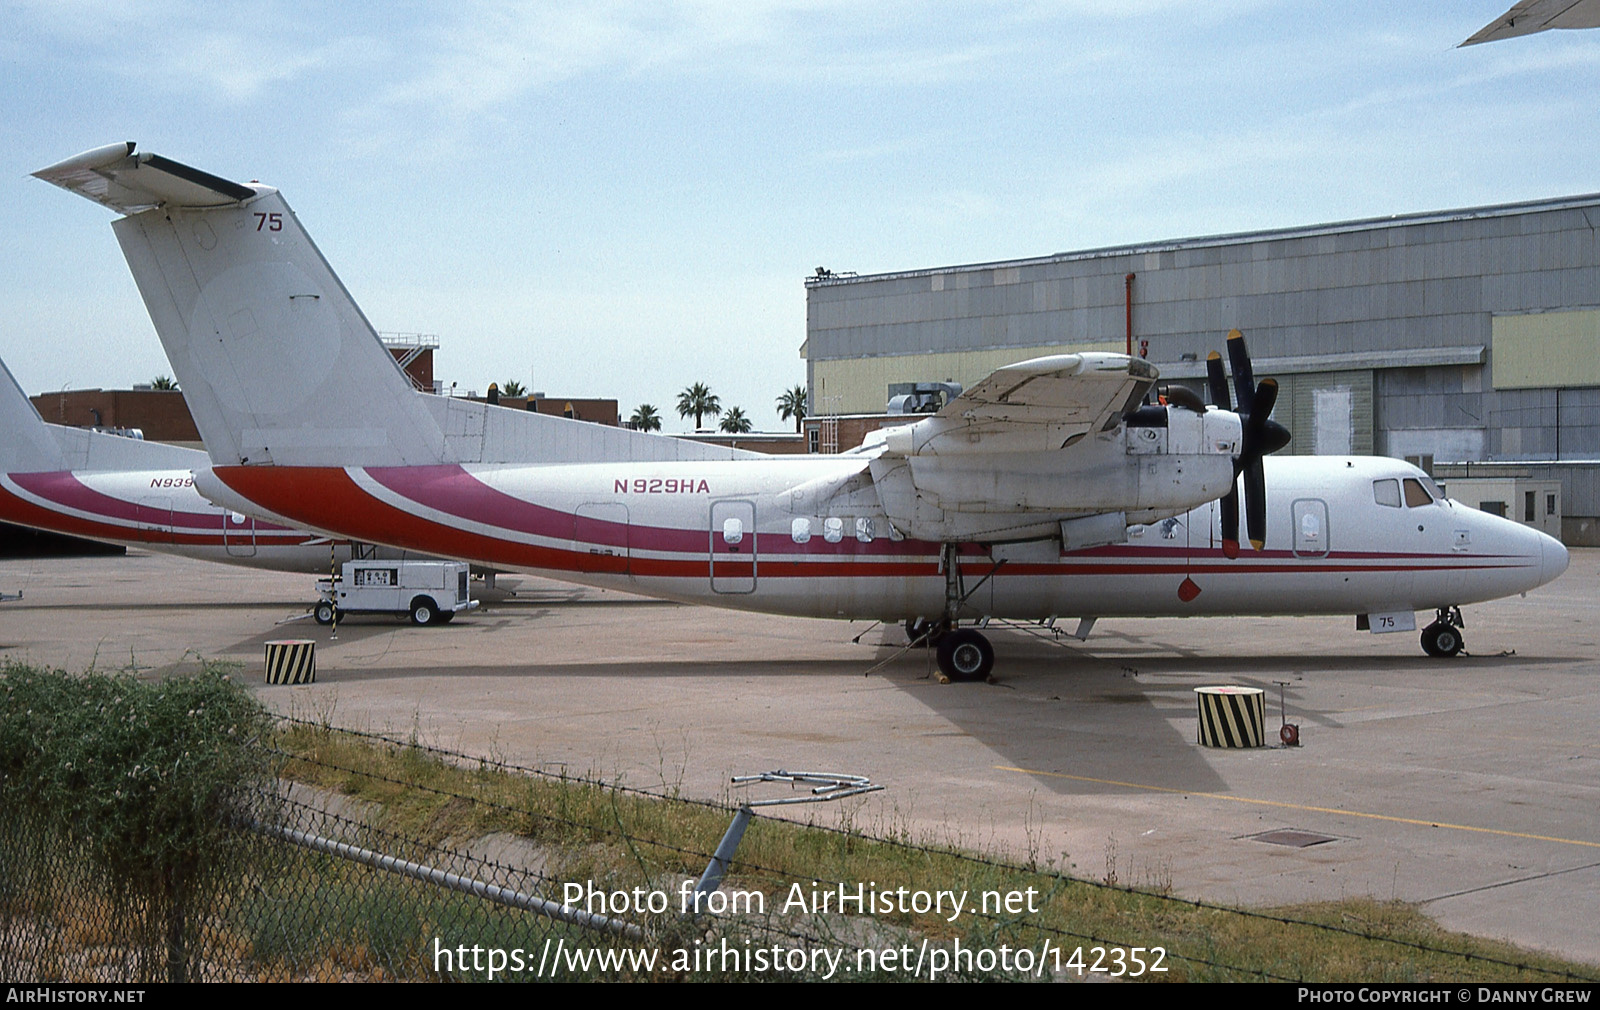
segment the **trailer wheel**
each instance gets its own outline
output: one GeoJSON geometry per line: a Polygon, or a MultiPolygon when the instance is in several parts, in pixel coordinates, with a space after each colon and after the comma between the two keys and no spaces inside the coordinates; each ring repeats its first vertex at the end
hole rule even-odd
{"type": "Polygon", "coordinates": [[[410,620],[415,625],[424,626],[434,622],[438,614],[433,600],[427,597],[418,597],[412,601],[410,609],[410,620]]]}
{"type": "Polygon", "coordinates": [[[314,619],[317,624],[326,626],[333,623],[335,616],[335,607],[330,603],[325,601],[316,605],[313,612],[314,619]]]}

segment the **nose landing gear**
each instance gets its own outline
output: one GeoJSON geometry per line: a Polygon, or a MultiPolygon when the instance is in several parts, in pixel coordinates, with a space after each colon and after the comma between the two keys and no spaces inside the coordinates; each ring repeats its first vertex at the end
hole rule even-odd
{"type": "Polygon", "coordinates": [[[1465,625],[1459,607],[1454,606],[1438,609],[1436,620],[1425,628],[1421,634],[1421,644],[1423,649],[1430,657],[1441,658],[1454,657],[1462,651],[1464,640],[1460,630],[1465,625]]]}

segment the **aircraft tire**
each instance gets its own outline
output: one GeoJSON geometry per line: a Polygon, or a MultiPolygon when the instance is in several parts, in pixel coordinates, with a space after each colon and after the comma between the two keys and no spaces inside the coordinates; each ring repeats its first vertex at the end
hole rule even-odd
{"type": "Polygon", "coordinates": [[[1448,658],[1456,656],[1462,650],[1464,642],[1459,629],[1442,622],[1435,622],[1426,627],[1421,634],[1421,646],[1428,655],[1435,658],[1448,658]]]}
{"type": "Polygon", "coordinates": [[[336,612],[334,607],[331,603],[323,602],[318,604],[314,607],[313,614],[314,619],[317,624],[326,626],[332,624],[334,620],[336,612]]]}
{"type": "Polygon", "coordinates": [[[439,613],[432,599],[425,597],[418,597],[411,602],[410,617],[411,623],[418,626],[425,626],[436,621],[439,613]]]}
{"type": "Polygon", "coordinates": [[[979,681],[987,679],[994,665],[994,651],[987,638],[973,628],[951,630],[938,639],[936,655],[940,671],[952,682],[979,681]]]}

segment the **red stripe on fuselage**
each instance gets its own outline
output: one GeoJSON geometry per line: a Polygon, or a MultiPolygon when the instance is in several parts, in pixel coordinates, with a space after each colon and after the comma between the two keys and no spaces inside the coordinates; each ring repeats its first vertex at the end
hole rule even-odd
{"type": "MultiPolygon", "coordinates": [[[[549,571],[628,573],[636,577],[705,578],[709,573],[709,532],[592,521],[594,526],[610,527],[600,545],[676,553],[680,557],[622,556],[585,549],[535,545],[470,531],[409,512],[369,493],[341,467],[218,467],[214,472],[224,483],[267,510],[319,528],[337,528],[343,535],[436,555],[549,571]]],[[[1474,558],[1418,554],[1341,554],[1328,560],[1301,559],[1286,551],[1253,552],[1237,560],[1225,560],[1220,548],[1186,551],[1181,558],[1173,549],[1120,545],[1064,556],[1059,563],[1006,564],[999,572],[1017,576],[1070,576],[1346,572],[1375,573],[1520,567],[1527,563],[1513,558],[1474,558]]],[[[365,472],[384,487],[409,500],[462,520],[570,542],[574,539],[574,515],[526,502],[486,485],[456,465],[409,468],[373,468],[365,472]]],[[[758,539],[755,572],[758,578],[877,577],[937,577],[937,545],[908,541],[886,543],[899,555],[894,560],[856,555],[851,541],[831,545],[814,538],[812,560],[797,560],[793,553],[764,552],[759,545],[775,534],[758,539]]],[[[978,547],[962,550],[968,574],[982,574],[990,565],[978,547]]]]}

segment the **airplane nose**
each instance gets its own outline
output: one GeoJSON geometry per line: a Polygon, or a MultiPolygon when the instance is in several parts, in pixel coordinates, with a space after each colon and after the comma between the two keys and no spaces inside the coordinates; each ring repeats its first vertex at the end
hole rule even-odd
{"type": "Polygon", "coordinates": [[[1543,533],[1539,534],[1541,545],[1541,585],[1552,581],[1561,575],[1567,569],[1569,562],[1569,554],[1565,546],[1555,539],[1543,533]]]}

